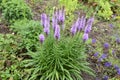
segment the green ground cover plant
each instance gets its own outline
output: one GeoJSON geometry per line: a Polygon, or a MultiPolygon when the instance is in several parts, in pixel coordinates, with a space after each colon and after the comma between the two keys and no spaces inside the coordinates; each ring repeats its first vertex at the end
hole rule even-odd
{"type": "Polygon", "coordinates": [[[10,27],[11,30],[14,31],[15,35],[16,33],[16,37],[17,35],[19,39],[19,43],[20,49],[24,49],[23,48],[28,51],[30,50],[31,51],[36,51],[36,45],[37,47],[36,42],[38,42],[38,36],[42,31],[42,27],[39,21],[30,20],[24,19],[23,20],[19,20],[17,21],[12,25],[10,27]]]}
{"type": "Polygon", "coordinates": [[[4,19],[10,23],[14,22],[15,20],[27,18],[28,19],[32,19],[32,13],[30,7],[26,4],[24,0],[18,0],[20,1],[16,0],[8,0],[10,1],[6,0],[3,0],[1,4],[2,6],[2,15],[4,19]]]}

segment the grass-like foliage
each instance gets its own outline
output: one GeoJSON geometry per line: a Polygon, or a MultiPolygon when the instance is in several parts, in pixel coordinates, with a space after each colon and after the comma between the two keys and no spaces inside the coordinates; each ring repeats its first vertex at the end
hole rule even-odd
{"type": "Polygon", "coordinates": [[[50,33],[43,43],[42,45],[41,43],[38,49],[38,52],[34,53],[33,52],[29,52],[28,55],[31,56],[31,59],[28,59],[23,61],[25,68],[26,68],[30,70],[30,73],[29,80],[83,80],[83,78],[81,76],[82,73],[85,72],[90,73],[88,74],[94,75],[92,69],[88,66],[89,64],[86,60],[86,49],[85,45],[82,40],[82,34],[78,34],[74,36],[65,36],[61,35],[61,39],[58,41],[55,39],[54,38],[52,33],[50,33]]]}
{"type": "Polygon", "coordinates": [[[30,19],[32,18],[32,13],[30,7],[26,4],[24,0],[3,0],[1,4],[2,6],[2,12],[3,18],[9,22],[14,22],[16,20],[25,18],[30,19]]]}

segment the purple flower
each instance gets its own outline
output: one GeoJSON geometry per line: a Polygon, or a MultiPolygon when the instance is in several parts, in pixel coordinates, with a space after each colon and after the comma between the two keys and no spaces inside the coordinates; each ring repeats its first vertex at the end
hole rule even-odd
{"type": "Polygon", "coordinates": [[[88,35],[89,34],[85,33],[84,32],[83,39],[84,42],[88,40],[88,35]]]}
{"type": "Polygon", "coordinates": [[[90,33],[91,29],[91,27],[87,27],[86,25],[84,33],[85,32],[86,33],[90,33]]]}
{"type": "Polygon", "coordinates": [[[109,46],[109,43],[104,43],[104,48],[107,48],[105,49],[109,48],[110,44],[109,46]]]}
{"type": "Polygon", "coordinates": [[[79,18],[78,17],[77,23],[78,23],[77,27],[78,31],[81,31],[83,28],[82,23],[83,23],[82,19],[83,21],[83,17],[79,18]]]}
{"type": "Polygon", "coordinates": [[[120,69],[118,69],[117,72],[118,75],[120,75],[120,69]]]}
{"type": "Polygon", "coordinates": [[[102,54],[101,58],[104,59],[107,57],[107,54],[102,54]]]}
{"type": "Polygon", "coordinates": [[[57,24],[58,24],[62,25],[62,29],[64,29],[65,25],[64,27],[65,16],[65,12],[64,7],[63,8],[59,10],[55,10],[52,18],[52,25],[54,30],[57,24]]]}
{"type": "Polygon", "coordinates": [[[104,66],[106,67],[110,67],[112,64],[109,62],[105,62],[104,66]]]}
{"type": "Polygon", "coordinates": [[[88,19],[87,24],[85,28],[85,33],[89,33],[91,31],[93,20],[94,22],[94,18],[92,17],[88,19]]]}
{"type": "Polygon", "coordinates": [[[114,27],[113,24],[109,24],[109,27],[112,28],[114,27]]]}
{"type": "Polygon", "coordinates": [[[57,24],[57,19],[55,15],[53,15],[52,20],[52,25],[54,31],[57,24]]]}
{"type": "Polygon", "coordinates": [[[92,56],[97,57],[99,53],[97,52],[92,56]]]}
{"type": "Polygon", "coordinates": [[[71,28],[71,31],[72,35],[76,35],[75,34],[77,30],[76,25],[74,23],[71,28]]]}
{"type": "Polygon", "coordinates": [[[81,29],[81,23],[80,25],[81,19],[79,17],[78,18],[75,24],[78,31],[82,30],[81,29]]]}
{"type": "Polygon", "coordinates": [[[119,45],[120,43],[120,38],[117,38],[116,41],[119,45]]]}
{"type": "Polygon", "coordinates": [[[82,31],[84,29],[86,22],[86,17],[83,16],[82,21],[82,31]]]}
{"type": "Polygon", "coordinates": [[[59,22],[57,23],[64,24],[65,18],[65,12],[63,7],[61,10],[58,10],[58,20],[59,22]]]}
{"type": "Polygon", "coordinates": [[[44,31],[46,34],[47,36],[50,32],[50,30],[47,26],[46,28],[45,26],[44,31]]]}
{"type": "Polygon", "coordinates": [[[39,37],[40,42],[43,43],[45,39],[44,35],[42,34],[40,34],[39,37]]]}
{"type": "Polygon", "coordinates": [[[103,79],[104,80],[108,80],[110,78],[108,76],[104,76],[103,79]]]}
{"type": "Polygon", "coordinates": [[[55,29],[54,36],[58,41],[60,38],[60,28],[58,24],[55,29]]]}
{"type": "Polygon", "coordinates": [[[92,39],[92,44],[95,44],[96,43],[96,39],[92,39]]]}
{"type": "Polygon", "coordinates": [[[44,28],[46,25],[47,15],[44,13],[42,13],[41,16],[41,23],[44,28]]]}
{"type": "Polygon", "coordinates": [[[98,61],[102,61],[103,59],[107,58],[107,54],[102,54],[102,55],[98,60],[98,61]]]}
{"type": "Polygon", "coordinates": [[[120,68],[116,65],[114,65],[114,68],[117,70],[120,68]]]}
{"type": "Polygon", "coordinates": [[[83,29],[85,26],[86,19],[83,15],[80,19],[79,17],[76,22],[77,22],[77,27],[78,31],[84,30],[83,29]]]}

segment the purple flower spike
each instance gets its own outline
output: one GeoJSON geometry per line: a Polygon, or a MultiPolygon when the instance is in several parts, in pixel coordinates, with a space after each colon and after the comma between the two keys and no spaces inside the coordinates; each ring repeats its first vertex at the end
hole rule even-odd
{"type": "Polygon", "coordinates": [[[82,21],[81,18],[78,18],[76,22],[76,26],[78,31],[81,31],[82,29],[82,24],[81,26],[82,21]]]}
{"type": "Polygon", "coordinates": [[[95,44],[96,43],[96,39],[92,39],[92,44],[95,44]]]}
{"type": "Polygon", "coordinates": [[[108,80],[110,78],[108,76],[104,76],[103,80],[108,80]]]}
{"type": "Polygon", "coordinates": [[[97,52],[92,56],[97,57],[99,53],[97,52]]]}
{"type": "Polygon", "coordinates": [[[82,23],[82,31],[84,29],[86,22],[86,17],[83,16],[82,23]]]}
{"type": "Polygon", "coordinates": [[[116,41],[119,45],[120,43],[120,38],[117,38],[116,41]]]}
{"type": "Polygon", "coordinates": [[[109,46],[109,43],[104,43],[104,48],[107,48],[105,49],[109,48],[110,44],[109,46]]]}
{"type": "Polygon", "coordinates": [[[85,27],[85,33],[90,33],[91,29],[91,27],[85,27]]]}
{"type": "Polygon", "coordinates": [[[41,13],[41,23],[44,28],[46,25],[47,16],[44,12],[42,15],[41,13]]]}
{"type": "Polygon", "coordinates": [[[73,24],[71,30],[72,35],[76,35],[75,34],[77,30],[76,26],[74,25],[76,24],[73,24]]]}
{"type": "Polygon", "coordinates": [[[55,29],[54,37],[58,40],[60,39],[60,28],[58,24],[55,29]]]}
{"type": "Polygon", "coordinates": [[[55,15],[53,15],[52,20],[52,25],[54,31],[57,24],[57,19],[55,15]]]}
{"type": "Polygon", "coordinates": [[[61,10],[58,10],[58,23],[60,24],[64,24],[65,18],[65,12],[63,7],[61,10]]]}
{"type": "Polygon", "coordinates": [[[106,67],[110,67],[112,64],[109,62],[105,62],[104,66],[106,67]]]}
{"type": "Polygon", "coordinates": [[[88,40],[88,38],[89,38],[87,33],[84,33],[83,38],[83,40],[84,42],[88,40]]]}
{"type": "Polygon", "coordinates": [[[92,29],[92,24],[94,20],[93,16],[92,18],[89,18],[87,22],[87,24],[85,28],[85,33],[89,33],[92,29]]]}
{"type": "Polygon", "coordinates": [[[47,26],[45,29],[44,27],[44,31],[46,34],[47,36],[50,32],[50,30],[47,26]]]}
{"type": "Polygon", "coordinates": [[[42,34],[40,34],[39,37],[40,42],[43,43],[45,39],[44,35],[42,34]]]}

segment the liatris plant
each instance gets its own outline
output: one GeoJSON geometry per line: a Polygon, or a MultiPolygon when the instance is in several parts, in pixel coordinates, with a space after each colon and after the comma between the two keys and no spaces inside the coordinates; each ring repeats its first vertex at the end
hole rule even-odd
{"type": "MultiPolygon", "coordinates": [[[[85,51],[86,52],[85,42],[84,44],[82,40],[82,35],[80,35],[80,33],[73,34],[75,35],[71,37],[71,35],[69,36],[64,36],[64,35],[62,32],[60,35],[60,29],[59,25],[55,23],[55,27],[54,30],[50,30],[50,34],[44,38],[43,35],[40,35],[40,42],[43,43],[40,47],[39,46],[36,53],[31,52],[30,51],[28,55],[32,58],[23,61],[25,68],[27,68],[29,69],[31,73],[29,75],[28,79],[31,80],[65,80],[83,80],[83,78],[81,76],[83,71],[89,74],[94,76],[93,71],[88,65],[90,64],[86,61],[86,57],[87,58],[85,51]]],[[[85,40],[88,39],[87,37],[85,40]]]]}

